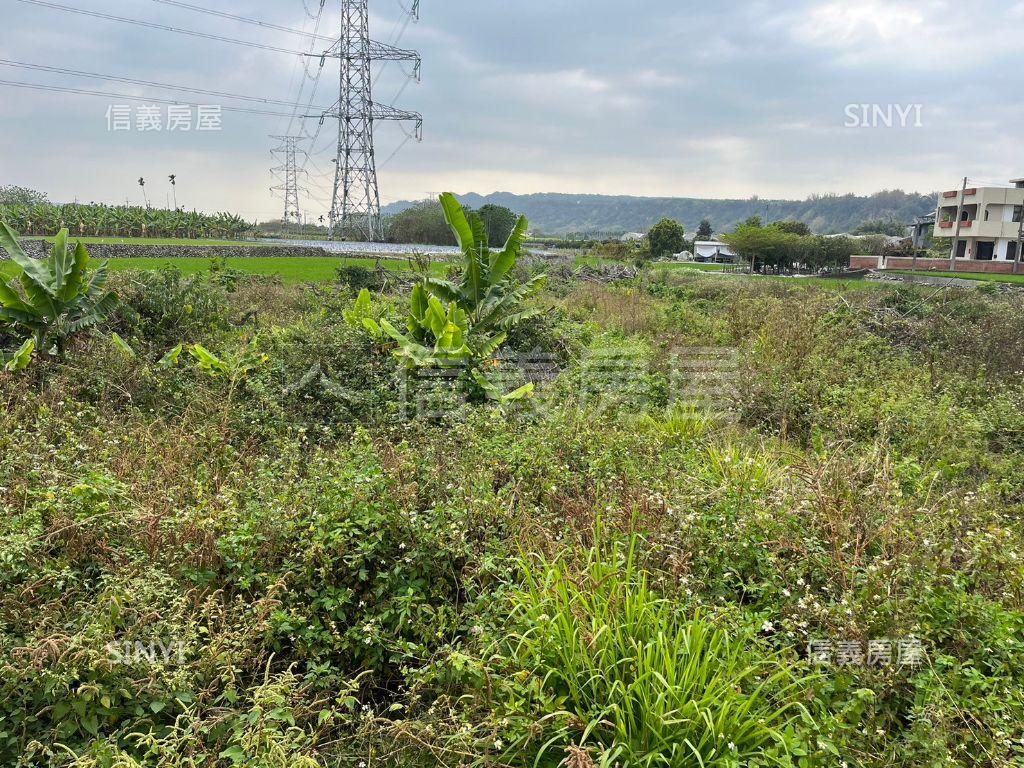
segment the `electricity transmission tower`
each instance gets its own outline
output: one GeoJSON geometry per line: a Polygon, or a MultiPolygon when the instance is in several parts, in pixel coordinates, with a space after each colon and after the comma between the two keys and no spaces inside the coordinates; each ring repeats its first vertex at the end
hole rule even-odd
{"type": "Polygon", "coordinates": [[[282,165],[272,169],[272,173],[282,183],[271,188],[271,192],[283,192],[284,204],[283,221],[286,225],[293,222],[299,225],[302,223],[299,202],[299,191],[298,178],[299,174],[304,172],[299,166],[297,158],[299,154],[306,154],[297,145],[304,138],[300,136],[270,136],[282,142],[270,152],[276,157],[282,157],[282,165]]]}
{"type": "MultiPolygon", "coordinates": [[[[329,238],[334,239],[337,235],[374,242],[382,239],[379,190],[374,145],[374,122],[383,120],[415,122],[415,139],[421,140],[423,119],[420,114],[373,102],[371,68],[374,61],[412,62],[414,76],[419,81],[421,61],[419,53],[371,40],[369,35],[368,0],[341,0],[341,30],[339,40],[322,54],[324,58],[338,58],[340,63],[339,99],[335,107],[323,116],[338,119],[338,136],[335,174],[330,213],[329,238]]],[[[415,0],[407,13],[418,20],[419,0],[415,0]]]]}

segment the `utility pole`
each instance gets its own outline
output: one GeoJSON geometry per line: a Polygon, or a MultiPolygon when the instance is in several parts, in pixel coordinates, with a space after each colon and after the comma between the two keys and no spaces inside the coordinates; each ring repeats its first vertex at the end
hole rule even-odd
{"type": "MultiPolygon", "coordinates": [[[[382,120],[415,122],[415,138],[421,141],[423,120],[421,114],[396,109],[373,102],[371,69],[373,61],[390,61],[409,62],[413,64],[413,78],[420,79],[421,58],[418,53],[370,40],[368,0],[341,0],[341,28],[339,41],[322,54],[322,59],[337,58],[340,64],[339,98],[335,108],[325,114],[320,120],[330,117],[338,120],[337,155],[330,213],[329,238],[352,237],[372,242],[382,239],[379,188],[373,138],[374,122],[382,120]]],[[[417,0],[409,12],[414,18],[418,18],[419,4],[417,0]]]]}
{"type": "Polygon", "coordinates": [[[272,173],[282,183],[271,188],[271,192],[283,192],[284,204],[284,211],[282,219],[285,226],[292,222],[301,225],[301,213],[299,203],[299,195],[298,174],[305,172],[298,166],[297,155],[306,153],[298,148],[298,143],[304,138],[300,136],[270,136],[282,142],[270,152],[274,157],[282,156],[282,165],[272,169],[272,173]]]}
{"type": "Polygon", "coordinates": [[[954,237],[950,255],[950,272],[956,272],[956,260],[960,237],[962,221],[962,217],[968,181],[968,177],[964,177],[957,212],[957,219],[954,237]]]}

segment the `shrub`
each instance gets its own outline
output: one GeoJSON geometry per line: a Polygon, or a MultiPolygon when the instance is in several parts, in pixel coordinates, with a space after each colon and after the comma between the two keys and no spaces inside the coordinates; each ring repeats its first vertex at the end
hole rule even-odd
{"type": "Polygon", "coordinates": [[[371,291],[381,291],[384,287],[384,281],[382,277],[376,270],[354,265],[348,265],[337,268],[338,281],[348,286],[357,293],[365,288],[371,291]]]}
{"type": "Polygon", "coordinates": [[[648,239],[650,246],[650,253],[653,258],[661,258],[675,254],[684,250],[686,246],[685,232],[683,226],[676,221],[666,218],[657,223],[649,232],[648,239]]]}
{"type": "Polygon", "coordinates": [[[212,331],[226,329],[229,325],[229,304],[225,288],[203,275],[186,276],[176,267],[170,265],[154,271],[134,272],[123,275],[119,281],[122,297],[122,306],[111,320],[113,326],[126,335],[140,338],[158,345],[171,346],[180,342],[198,341],[212,331]]]}

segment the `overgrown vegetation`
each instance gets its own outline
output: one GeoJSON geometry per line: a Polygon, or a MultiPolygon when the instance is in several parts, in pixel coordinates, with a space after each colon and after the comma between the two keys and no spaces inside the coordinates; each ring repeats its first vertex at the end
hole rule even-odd
{"type": "MultiPolygon", "coordinates": [[[[391,338],[367,329],[409,322],[410,283],[357,291],[347,284],[300,286],[222,271],[199,276],[166,271],[111,274],[120,305],[56,359],[0,373],[0,765],[68,768],[323,767],[472,765],[797,767],[1006,768],[1024,760],[1024,587],[1022,509],[1024,502],[1024,320],[1016,294],[882,285],[849,292],[819,282],[707,276],[694,271],[645,270],[624,283],[587,282],[552,268],[546,290],[517,300],[534,315],[513,327],[482,371],[496,378],[509,365],[534,384],[533,396],[511,403],[458,401],[445,413],[423,412],[391,338]],[[701,371],[718,377],[711,392],[694,386],[701,371]]],[[[434,298],[459,311],[476,281],[514,293],[540,269],[525,258],[485,281],[482,240],[473,226],[459,234],[473,257],[434,298]]],[[[0,325],[1,348],[14,351],[22,332],[0,325]]]]}

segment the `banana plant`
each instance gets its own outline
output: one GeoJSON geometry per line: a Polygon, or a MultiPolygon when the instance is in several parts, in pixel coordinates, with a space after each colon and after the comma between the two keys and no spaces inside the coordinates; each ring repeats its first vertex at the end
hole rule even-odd
{"type": "MultiPolygon", "coordinates": [[[[218,356],[199,344],[193,344],[188,347],[188,352],[193,358],[197,368],[212,379],[225,378],[230,379],[232,387],[251,373],[269,362],[269,356],[257,352],[257,339],[253,338],[239,353],[225,357],[218,356]]],[[[182,350],[179,345],[160,361],[160,366],[170,359],[170,365],[175,364],[182,350]]]]}
{"type": "Polygon", "coordinates": [[[0,370],[7,372],[18,372],[24,370],[30,364],[35,348],[35,340],[32,337],[23,343],[20,348],[12,353],[5,353],[0,349],[0,370]]]}
{"type": "Polygon", "coordinates": [[[380,341],[385,336],[378,322],[373,318],[371,294],[367,288],[362,288],[351,310],[343,310],[343,317],[347,325],[353,328],[363,328],[372,336],[375,341],[380,341]]]}
{"type": "MultiPolygon", "coordinates": [[[[428,295],[422,284],[417,284],[412,291],[412,308],[408,325],[412,338],[405,336],[386,320],[380,319],[379,327],[399,344],[397,354],[407,360],[412,367],[442,367],[469,363],[474,357],[474,350],[467,344],[471,329],[468,315],[453,302],[446,307],[436,296],[428,295]]],[[[377,324],[372,318],[364,318],[364,325],[375,336],[377,324]]],[[[490,357],[502,340],[492,349],[477,348],[482,358],[490,357]]]]}
{"type": "Polygon", "coordinates": [[[99,204],[77,204],[57,205],[50,203],[39,203],[31,206],[20,204],[0,205],[0,218],[16,229],[27,234],[53,234],[66,223],[95,235],[133,236],[145,233],[150,236],[173,237],[183,235],[203,237],[219,232],[222,236],[243,237],[255,228],[235,214],[222,213],[212,216],[197,213],[132,206],[110,206],[99,204]]]}
{"type": "Polygon", "coordinates": [[[379,322],[364,319],[364,325],[373,333],[379,328],[398,343],[396,354],[415,368],[464,365],[474,386],[487,397],[503,401],[526,396],[532,392],[532,384],[507,395],[502,395],[483,372],[507,338],[508,331],[539,313],[538,309],[524,307],[524,302],[542,289],[547,275],[538,276],[518,285],[511,276],[521,253],[528,226],[527,218],[520,217],[502,250],[495,253],[489,249],[487,232],[481,219],[475,213],[467,214],[453,194],[445,193],[440,198],[446,221],[456,237],[462,253],[463,267],[461,280],[454,282],[428,277],[414,287],[410,299],[410,310],[404,334],[384,319],[379,322]]]}
{"type": "Polygon", "coordinates": [[[115,293],[104,290],[107,277],[106,262],[92,272],[87,269],[89,258],[86,248],[79,242],[73,251],[68,248],[68,230],[62,229],[56,238],[48,259],[40,260],[29,257],[22,249],[14,232],[4,223],[0,221],[0,242],[12,260],[22,271],[17,281],[0,281],[0,319],[30,334],[36,350],[48,352],[53,351],[62,359],[67,342],[72,336],[97,324],[118,304],[115,293]]]}

